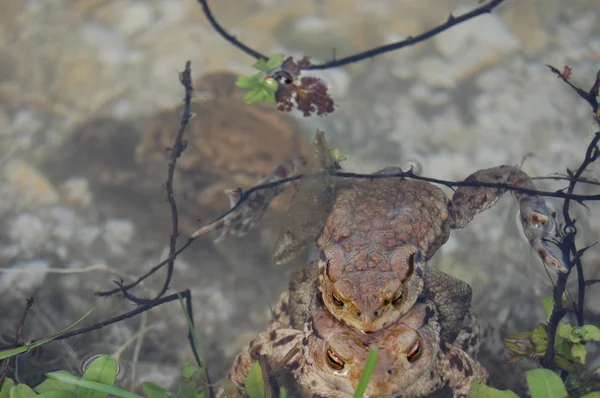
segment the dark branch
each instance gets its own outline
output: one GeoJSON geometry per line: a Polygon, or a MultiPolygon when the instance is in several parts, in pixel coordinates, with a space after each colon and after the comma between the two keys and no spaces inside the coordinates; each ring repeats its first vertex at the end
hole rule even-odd
{"type": "MultiPolygon", "coordinates": [[[[402,41],[378,47],[346,57],[340,59],[336,59],[319,65],[312,65],[306,68],[306,70],[323,70],[338,67],[357,62],[422,42],[452,27],[483,14],[488,14],[495,8],[501,4],[505,0],[492,0],[473,10],[457,17],[450,15],[446,21],[432,29],[415,36],[402,41]]],[[[225,40],[245,53],[256,59],[267,59],[267,56],[251,48],[238,40],[233,36],[226,32],[224,28],[217,22],[208,5],[207,0],[198,0],[208,20],[212,26],[225,40]]]]}
{"type": "MultiPolygon", "coordinates": [[[[26,306],[25,308],[18,326],[17,331],[10,345],[5,348],[10,349],[16,348],[18,346],[28,312],[34,303],[34,298],[29,298],[26,302],[26,306]]],[[[10,361],[10,358],[5,358],[0,364],[0,390],[1,390],[5,380],[10,361]]]]}
{"type": "Polygon", "coordinates": [[[148,304],[153,302],[164,295],[168,289],[172,278],[176,256],[181,252],[176,249],[179,232],[178,213],[176,201],[174,195],[173,183],[175,170],[178,159],[186,148],[187,142],[183,140],[183,136],[191,117],[191,101],[193,90],[191,74],[191,62],[187,60],[184,71],[180,73],[180,81],[183,86],[185,91],[184,106],[179,128],[172,147],[170,150],[170,157],[168,167],[167,179],[165,184],[166,192],[166,200],[170,205],[172,224],[172,228],[169,247],[169,256],[166,262],[168,266],[166,278],[160,291],[155,298],[150,300],[137,298],[129,293],[122,285],[118,283],[120,289],[126,298],[138,304],[148,304]]]}

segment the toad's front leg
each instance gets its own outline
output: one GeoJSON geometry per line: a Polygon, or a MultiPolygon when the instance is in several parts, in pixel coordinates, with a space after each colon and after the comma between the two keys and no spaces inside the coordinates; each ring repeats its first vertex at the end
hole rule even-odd
{"type": "Polygon", "coordinates": [[[280,329],[260,333],[254,340],[250,342],[236,358],[229,372],[228,377],[233,383],[237,391],[233,393],[226,392],[222,387],[217,394],[217,398],[221,398],[245,396],[245,382],[253,364],[262,356],[271,370],[275,374],[282,370],[288,365],[297,365],[301,356],[301,346],[304,335],[302,331],[291,329],[280,329]]]}
{"type": "MultiPolygon", "coordinates": [[[[514,191],[513,194],[520,204],[520,217],[523,230],[530,244],[544,263],[550,266],[559,272],[568,272],[567,268],[561,257],[549,243],[554,236],[555,229],[551,213],[542,197],[514,191]]],[[[475,215],[493,206],[507,190],[502,188],[461,186],[455,191],[450,204],[451,228],[463,228],[472,220],[475,215]]],[[[499,166],[492,168],[478,171],[466,178],[465,182],[475,181],[500,184],[507,184],[526,189],[536,190],[536,188],[531,179],[526,173],[514,166],[499,166]]]]}
{"type": "Polygon", "coordinates": [[[466,353],[454,345],[442,343],[441,347],[440,359],[436,365],[441,368],[440,372],[454,393],[454,398],[467,398],[470,394],[472,383],[477,380],[486,382],[489,376],[487,371],[480,363],[473,359],[466,353]]]}

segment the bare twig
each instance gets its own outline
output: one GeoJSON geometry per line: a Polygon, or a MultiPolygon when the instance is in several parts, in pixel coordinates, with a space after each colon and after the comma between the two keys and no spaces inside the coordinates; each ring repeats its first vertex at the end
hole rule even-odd
{"type": "MultiPolygon", "coordinates": [[[[416,36],[394,43],[378,47],[346,57],[339,59],[334,59],[323,64],[309,66],[305,70],[321,70],[339,67],[349,64],[357,62],[419,43],[428,39],[450,28],[480,15],[491,13],[493,9],[499,6],[505,0],[492,0],[469,12],[457,17],[450,14],[445,22],[431,29],[416,36]]],[[[219,24],[208,5],[207,0],[198,0],[206,17],[213,28],[228,42],[245,53],[256,59],[269,59],[267,56],[255,50],[238,40],[235,36],[231,35],[219,24]]]]}
{"type": "MultiPolygon", "coordinates": [[[[566,283],[573,265],[577,268],[578,284],[578,299],[574,310],[579,327],[584,324],[584,314],[583,314],[586,284],[581,257],[588,248],[577,250],[575,238],[577,232],[576,221],[569,213],[571,200],[577,200],[572,197],[566,197],[562,209],[564,224],[561,233],[560,241],[558,245],[563,253],[563,258],[570,261],[568,273],[558,274],[558,280],[553,292],[554,305],[548,325],[548,347],[541,363],[547,368],[554,369],[556,331],[561,320],[567,313],[567,309],[563,307],[562,298],[566,288],[566,283]]],[[[567,175],[571,178],[566,193],[572,194],[579,180],[588,167],[600,157],[600,150],[598,146],[600,139],[600,130],[595,135],[588,145],[584,159],[575,173],[567,169],[567,175]]],[[[598,112],[598,103],[597,98],[600,85],[600,70],[597,74],[594,85],[588,92],[576,86],[568,80],[569,76],[548,64],[549,69],[567,84],[592,107],[594,113],[598,112]]]]}
{"type": "MultiPolygon", "coordinates": [[[[9,349],[15,348],[19,343],[20,339],[24,326],[27,314],[34,303],[34,298],[29,298],[26,302],[26,306],[22,315],[16,334],[8,348],[9,349]]],[[[8,358],[3,360],[0,364],[0,391],[4,383],[9,364],[10,358],[8,358]]]]}
{"type": "Polygon", "coordinates": [[[187,145],[187,141],[183,140],[183,136],[191,117],[191,102],[193,91],[191,72],[191,62],[187,60],[184,71],[180,73],[180,81],[185,90],[184,104],[184,108],[179,128],[172,147],[170,150],[170,157],[168,167],[167,180],[165,184],[165,188],[167,193],[166,200],[169,204],[171,210],[172,228],[169,247],[169,256],[166,263],[168,266],[166,278],[161,289],[154,299],[144,299],[138,298],[132,295],[125,289],[119,281],[117,283],[126,298],[138,304],[147,304],[152,302],[163,296],[168,289],[172,278],[176,256],[181,252],[177,250],[177,239],[179,235],[178,214],[177,205],[174,196],[173,184],[175,168],[178,160],[187,145]]]}

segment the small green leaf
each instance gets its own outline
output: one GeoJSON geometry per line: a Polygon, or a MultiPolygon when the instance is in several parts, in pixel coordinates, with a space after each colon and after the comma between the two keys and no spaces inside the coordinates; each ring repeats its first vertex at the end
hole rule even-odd
{"type": "Polygon", "coordinates": [[[566,340],[562,339],[561,338],[559,342],[557,337],[557,342],[555,345],[556,352],[568,359],[572,359],[571,352],[571,348],[566,340]]]}
{"type": "Polygon", "coordinates": [[[541,324],[538,324],[534,329],[531,334],[530,338],[532,342],[536,347],[538,346],[543,347],[547,347],[548,337],[545,325],[541,324]]]}
{"type": "Polygon", "coordinates": [[[551,370],[541,368],[527,372],[526,375],[527,382],[532,398],[566,398],[568,395],[565,387],[560,377],[551,370]]]}
{"type": "Polygon", "coordinates": [[[246,392],[249,398],[264,398],[264,386],[262,372],[260,365],[257,360],[252,366],[245,380],[246,392]]]}
{"type": "Polygon", "coordinates": [[[552,312],[554,304],[554,301],[552,296],[547,296],[542,298],[542,304],[546,314],[546,321],[547,323],[550,319],[552,312]]]}
{"type": "Polygon", "coordinates": [[[171,393],[167,390],[157,385],[150,382],[144,382],[142,385],[142,389],[146,397],[147,398],[168,398],[175,397],[175,395],[171,393]]]}
{"type": "Polygon", "coordinates": [[[557,335],[565,339],[570,340],[572,334],[573,328],[571,325],[561,322],[559,322],[557,329],[557,335]]]}
{"type": "Polygon", "coordinates": [[[267,66],[267,60],[261,58],[254,64],[254,68],[258,69],[265,72],[269,70],[267,66]]]}
{"type": "Polygon", "coordinates": [[[600,392],[596,391],[587,394],[581,397],[582,398],[600,398],[600,392]]]}
{"type": "Polygon", "coordinates": [[[519,354],[524,355],[524,351],[523,350],[517,343],[505,340],[504,343],[504,347],[511,351],[519,354]]]}
{"type": "MultiPolygon", "coordinates": [[[[47,392],[54,391],[60,391],[71,392],[75,393],[78,387],[72,384],[66,383],[56,380],[51,379],[47,379],[33,389],[39,394],[43,394],[47,392]]],[[[65,371],[58,371],[55,373],[61,373],[70,374],[65,371]]]]}
{"type": "Polygon", "coordinates": [[[197,387],[195,383],[193,382],[188,381],[183,383],[180,386],[177,394],[177,398],[195,398],[197,397],[196,390],[197,392],[197,387]]]}
{"type": "Polygon", "coordinates": [[[586,341],[600,341],[600,328],[597,327],[593,325],[585,325],[581,328],[583,331],[583,340],[586,341]]]}
{"type": "MultiPolygon", "coordinates": [[[[118,369],[118,365],[117,360],[113,357],[105,355],[102,355],[93,361],[85,372],[82,377],[83,380],[101,383],[108,386],[113,386],[115,382],[118,369]]],[[[84,387],[79,387],[77,391],[77,398],[107,398],[108,393],[90,390],[84,387]]]]}
{"type": "Polygon", "coordinates": [[[36,392],[28,386],[24,384],[18,384],[11,389],[9,394],[9,398],[31,398],[36,397],[38,396],[36,392]]]}
{"type": "Polygon", "coordinates": [[[237,78],[236,83],[235,83],[237,87],[244,89],[253,89],[258,86],[261,82],[264,76],[264,73],[260,72],[252,76],[241,76],[237,78]]]}
{"type": "Polygon", "coordinates": [[[267,98],[268,94],[263,88],[259,86],[259,87],[246,94],[243,99],[243,100],[246,104],[250,104],[263,100],[266,96],[267,98]]]}
{"type": "Polygon", "coordinates": [[[282,66],[284,58],[284,54],[276,54],[272,56],[271,56],[266,63],[266,66],[267,70],[270,70],[278,68],[282,66]]]}
{"type": "Polygon", "coordinates": [[[570,361],[563,357],[555,354],[554,361],[559,368],[571,373],[576,372],[576,368],[570,361]]]}
{"type": "Polygon", "coordinates": [[[288,392],[286,388],[282,387],[281,387],[280,391],[279,398],[287,398],[288,396],[288,392]]]}
{"type": "Polygon", "coordinates": [[[470,398],[519,398],[517,394],[510,390],[499,390],[488,386],[481,381],[477,380],[473,382],[471,391],[470,398]]]}
{"type": "Polygon", "coordinates": [[[53,379],[83,387],[97,391],[104,392],[118,397],[125,398],[144,398],[139,395],[132,393],[126,391],[116,387],[92,381],[81,379],[71,374],[64,372],[51,372],[46,374],[47,377],[53,379]]]}
{"type": "Polygon", "coordinates": [[[57,333],[47,338],[39,340],[33,343],[23,346],[7,350],[0,351],[0,360],[3,359],[15,356],[46,344],[54,340],[70,330],[74,328],[88,316],[94,309],[93,308],[90,310],[74,323],[57,333]]]}
{"type": "Polygon", "coordinates": [[[196,373],[200,373],[202,372],[202,368],[201,368],[196,365],[192,363],[186,363],[183,370],[183,378],[187,380],[192,378],[195,374],[196,373]]]}
{"type": "Polygon", "coordinates": [[[275,95],[272,93],[268,93],[266,97],[264,98],[266,102],[273,105],[277,104],[277,101],[275,95]]]}
{"type": "Polygon", "coordinates": [[[74,392],[62,390],[56,390],[54,391],[49,391],[41,394],[36,397],[38,398],[76,398],[77,396],[74,392]]]}
{"type": "Polygon", "coordinates": [[[13,380],[9,378],[6,378],[0,390],[0,398],[9,398],[9,392],[14,386],[15,385],[13,380]]]}
{"type": "Polygon", "coordinates": [[[362,398],[367,390],[368,384],[375,370],[378,361],[379,355],[377,348],[373,347],[370,352],[369,356],[366,361],[364,370],[360,378],[354,394],[354,398],[362,398]]]}
{"type": "Polygon", "coordinates": [[[585,364],[587,351],[585,346],[581,344],[576,343],[575,342],[571,348],[571,354],[574,360],[582,364],[585,364]]]}

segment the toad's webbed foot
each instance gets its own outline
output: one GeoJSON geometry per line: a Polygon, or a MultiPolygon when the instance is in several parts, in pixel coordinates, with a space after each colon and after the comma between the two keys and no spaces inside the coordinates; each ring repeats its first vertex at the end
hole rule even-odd
{"type": "MultiPolygon", "coordinates": [[[[242,396],[245,389],[245,381],[254,363],[258,358],[262,356],[265,362],[274,373],[281,371],[286,365],[297,366],[301,356],[300,346],[304,335],[302,331],[291,329],[279,329],[260,333],[255,339],[251,341],[235,359],[233,364],[229,372],[228,377],[242,396]]],[[[225,397],[228,395],[222,390],[217,395],[217,397],[225,397]]]]}
{"type": "MultiPolygon", "coordinates": [[[[567,272],[567,267],[550,243],[554,237],[555,229],[551,213],[542,197],[514,191],[513,196],[518,200],[520,207],[520,217],[523,230],[530,244],[544,263],[550,266],[559,272],[567,272]]],[[[463,228],[472,220],[475,215],[493,206],[507,190],[502,188],[461,186],[457,189],[452,198],[449,209],[451,217],[450,222],[451,228],[463,228]]],[[[521,188],[534,190],[536,189],[531,179],[525,172],[514,166],[499,166],[492,168],[478,171],[467,177],[464,182],[476,181],[501,184],[509,184],[521,188]]]]}

